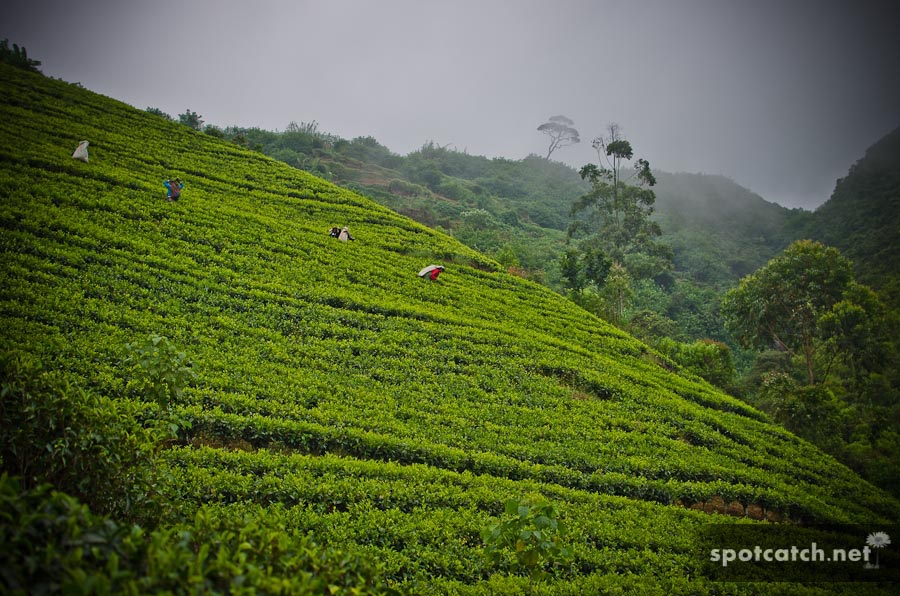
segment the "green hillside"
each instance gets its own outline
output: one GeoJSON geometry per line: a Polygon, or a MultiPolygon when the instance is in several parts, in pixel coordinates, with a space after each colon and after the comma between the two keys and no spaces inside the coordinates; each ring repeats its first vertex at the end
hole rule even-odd
{"type": "Polygon", "coordinates": [[[810,215],[797,209],[793,211],[769,202],[725,177],[697,174],[660,172],[657,176],[655,217],[663,229],[662,240],[671,245],[675,254],[676,270],[684,273],[697,282],[712,285],[720,289],[734,284],[737,280],[761,267],[797,237],[797,229],[810,215]]]}
{"type": "Polygon", "coordinates": [[[900,127],[876,142],[850,170],[848,175],[838,181],[830,199],[815,211],[806,233],[811,237],[838,248],[854,262],[859,280],[881,291],[894,308],[900,308],[900,233],[900,127]]]}
{"type": "Polygon", "coordinates": [[[493,256],[522,276],[559,288],[559,273],[555,262],[564,250],[572,203],[589,188],[576,171],[564,164],[532,155],[520,160],[477,156],[429,142],[406,156],[396,155],[371,136],[347,140],[319,131],[315,122],[298,125],[292,123],[284,133],[251,128],[207,126],[204,132],[244,146],[253,147],[273,158],[327,179],[344,188],[352,190],[432,228],[440,228],[479,252],[493,256]]]}
{"type": "MultiPolygon", "coordinates": [[[[205,132],[260,149],[263,153],[297,167],[323,176],[429,226],[441,226],[464,243],[489,254],[514,256],[526,270],[537,274],[550,286],[560,290],[556,261],[565,249],[565,232],[571,221],[571,205],[591,188],[572,167],[534,155],[521,160],[489,159],[430,143],[404,157],[395,154],[371,137],[344,140],[318,131],[315,122],[280,133],[257,129],[209,127],[205,132]]],[[[771,203],[723,176],[656,171],[656,219],[664,231],[661,240],[674,248],[676,270],[694,284],[725,288],[764,264],[797,237],[810,214],[771,203]]]]}
{"type": "MultiPolygon", "coordinates": [[[[565,231],[572,220],[572,204],[591,189],[576,170],[564,164],[533,155],[517,160],[477,156],[429,142],[407,156],[398,156],[369,136],[347,140],[319,131],[316,122],[299,125],[292,123],[284,133],[247,128],[207,126],[205,133],[256,149],[275,159],[326,178],[428,226],[443,229],[463,243],[498,260],[512,272],[562,292],[565,284],[559,266],[560,257],[569,247],[565,231]]],[[[683,342],[708,338],[728,342],[736,349],[718,316],[722,292],[768,261],[801,234],[811,213],[783,208],[719,175],[657,172],[655,219],[662,228],[661,242],[673,249],[675,275],[631,284],[636,296],[626,318],[649,311],[672,321],[670,334],[683,342]]],[[[625,322],[625,328],[642,334],[641,325],[625,322]]]]}
{"type": "MultiPolygon", "coordinates": [[[[55,413],[43,400],[95,400],[89,415],[110,427],[173,418],[178,435],[152,447],[152,494],[138,495],[159,509],[137,512],[111,484],[71,482],[80,499],[104,506],[126,530],[78,533],[97,521],[70,507],[52,520],[71,534],[55,534],[34,520],[55,511],[33,494],[20,497],[5,478],[0,493],[0,583],[18,577],[104,586],[110,591],[241,592],[249,586],[271,593],[377,591],[378,585],[414,594],[513,594],[527,592],[530,582],[507,564],[486,563],[480,531],[502,517],[506,500],[544,497],[559,509],[573,554],[540,588],[544,594],[679,594],[804,593],[791,584],[722,585],[704,579],[697,535],[709,522],[762,525],[765,519],[794,522],[897,523],[900,504],[815,448],[765,420],[759,412],[699,381],[682,375],[638,342],[541,285],[509,275],[488,257],[372,201],[269,158],[74,86],[0,64],[0,260],[0,338],[3,354],[2,462],[5,473],[27,470],[22,486],[52,478],[23,458],[21,425],[55,413]],[[164,335],[193,362],[196,378],[164,411],[135,382],[127,345],[142,343],[151,334],[164,335]],[[176,175],[186,183],[181,200],[167,203],[162,181],[176,175]],[[326,233],[334,225],[348,225],[356,240],[343,244],[326,233]],[[435,283],[416,276],[430,262],[447,266],[435,283]],[[71,159],[76,144],[89,139],[89,163],[71,159]],[[44,547],[27,562],[19,551],[44,547]],[[128,529],[134,520],[146,533],[128,529]]],[[[108,426],[83,427],[69,420],[49,429],[48,447],[34,457],[109,462],[110,474],[140,433],[130,429],[122,442],[100,450],[108,426]]],[[[849,585],[808,587],[807,593],[858,593],[849,585]]]]}

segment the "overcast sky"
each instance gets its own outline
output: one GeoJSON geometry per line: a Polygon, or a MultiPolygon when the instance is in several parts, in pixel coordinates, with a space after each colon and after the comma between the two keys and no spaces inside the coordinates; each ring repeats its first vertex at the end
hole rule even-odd
{"type": "Polygon", "coordinates": [[[44,72],[141,108],[156,107],[174,116],[191,109],[209,124],[283,130],[289,122],[318,122],[320,130],[346,138],[369,135],[402,156],[430,141],[476,155],[520,159],[533,152],[545,156],[549,139],[535,129],[559,113],[573,120],[583,142],[557,151],[552,157],[576,167],[597,160],[589,142],[616,121],[636,151],[657,169],[726,175],[769,200],[791,207],[815,208],[829,197],[837,179],[876,141],[900,124],[900,3],[895,0],[442,0],[3,0],[0,4],[0,36],[25,47],[44,72]]]}

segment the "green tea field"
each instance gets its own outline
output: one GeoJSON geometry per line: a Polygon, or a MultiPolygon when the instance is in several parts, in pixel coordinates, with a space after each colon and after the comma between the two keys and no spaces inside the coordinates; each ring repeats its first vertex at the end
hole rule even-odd
{"type": "MultiPolygon", "coordinates": [[[[723,584],[704,578],[697,536],[704,524],[898,523],[900,503],[747,405],[686,374],[637,341],[540,285],[509,275],[501,266],[449,237],[285,164],[78,87],[0,64],[0,329],[4,422],[28,418],[12,412],[12,395],[24,395],[25,410],[51,393],[60,399],[92,399],[96,426],[63,425],[66,436],[102,461],[143,461],[119,450],[138,449],[152,464],[148,494],[107,494],[108,485],[81,486],[85,503],[93,493],[106,499],[92,511],[69,512],[72,527],[111,521],[131,533],[96,541],[121,546],[113,553],[70,538],[38,537],[56,549],[24,562],[7,543],[0,591],[30,593],[20,582],[44,578],[51,593],[68,585],[72,593],[162,593],[643,594],[859,593],[859,585],[723,584]],[[516,546],[499,558],[488,558],[483,530],[502,521],[510,499],[551,503],[566,530],[539,573],[529,577],[534,561],[516,559],[516,546]],[[161,335],[192,364],[182,390],[154,400],[137,379],[133,347],[161,335]],[[117,445],[87,436],[103,432],[102,422],[135,425],[117,445]],[[150,446],[140,443],[139,431],[168,420],[170,435],[150,446]],[[185,184],[179,201],[167,202],[163,181],[178,176],[185,184]],[[328,235],[330,227],[347,225],[356,240],[343,243],[328,235]],[[416,276],[430,263],[447,267],[435,281],[416,276]],[[71,158],[81,140],[90,141],[88,163],[71,158]]],[[[3,470],[29,486],[54,479],[21,457],[12,428],[4,429],[3,470]]],[[[5,477],[0,521],[7,541],[32,507],[5,477]]]]}

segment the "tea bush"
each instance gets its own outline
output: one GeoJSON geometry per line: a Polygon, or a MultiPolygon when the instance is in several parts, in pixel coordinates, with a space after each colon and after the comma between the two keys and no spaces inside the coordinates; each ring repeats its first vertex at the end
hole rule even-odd
{"type": "Polygon", "coordinates": [[[153,426],[146,428],[135,422],[144,409],[135,404],[102,398],[73,384],[56,371],[43,370],[41,363],[24,354],[2,353],[0,357],[0,451],[3,471],[18,477],[25,488],[33,489],[49,482],[58,490],[75,495],[97,512],[117,515],[125,520],[152,514],[156,480],[153,469],[153,460],[157,445],[167,436],[163,429],[153,426]]]}

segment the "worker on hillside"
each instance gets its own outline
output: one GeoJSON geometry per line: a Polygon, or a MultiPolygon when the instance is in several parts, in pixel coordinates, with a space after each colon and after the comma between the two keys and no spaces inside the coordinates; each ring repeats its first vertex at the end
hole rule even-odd
{"type": "Polygon", "coordinates": [[[338,237],[339,240],[344,242],[356,240],[350,235],[348,227],[344,226],[342,229],[338,237]]]}
{"type": "Polygon", "coordinates": [[[181,191],[184,187],[184,183],[179,178],[164,180],[164,184],[167,189],[167,200],[171,202],[179,199],[181,191]]]}
{"type": "Polygon", "coordinates": [[[73,153],[72,158],[87,162],[89,161],[88,148],[89,142],[86,140],[82,140],[78,145],[73,153]]]}
{"type": "Polygon", "coordinates": [[[435,281],[438,277],[445,269],[445,267],[441,265],[431,265],[421,270],[418,274],[418,276],[423,278],[427,276],[430,280],[435,281]]]}
{"type": "Polygon", "coordinates": [[[338,238],[340,234],[341,230],[337,226],[333,226],[335,227],[332,227],[329,233],[329,235],[333,238],[338,238]]]}

